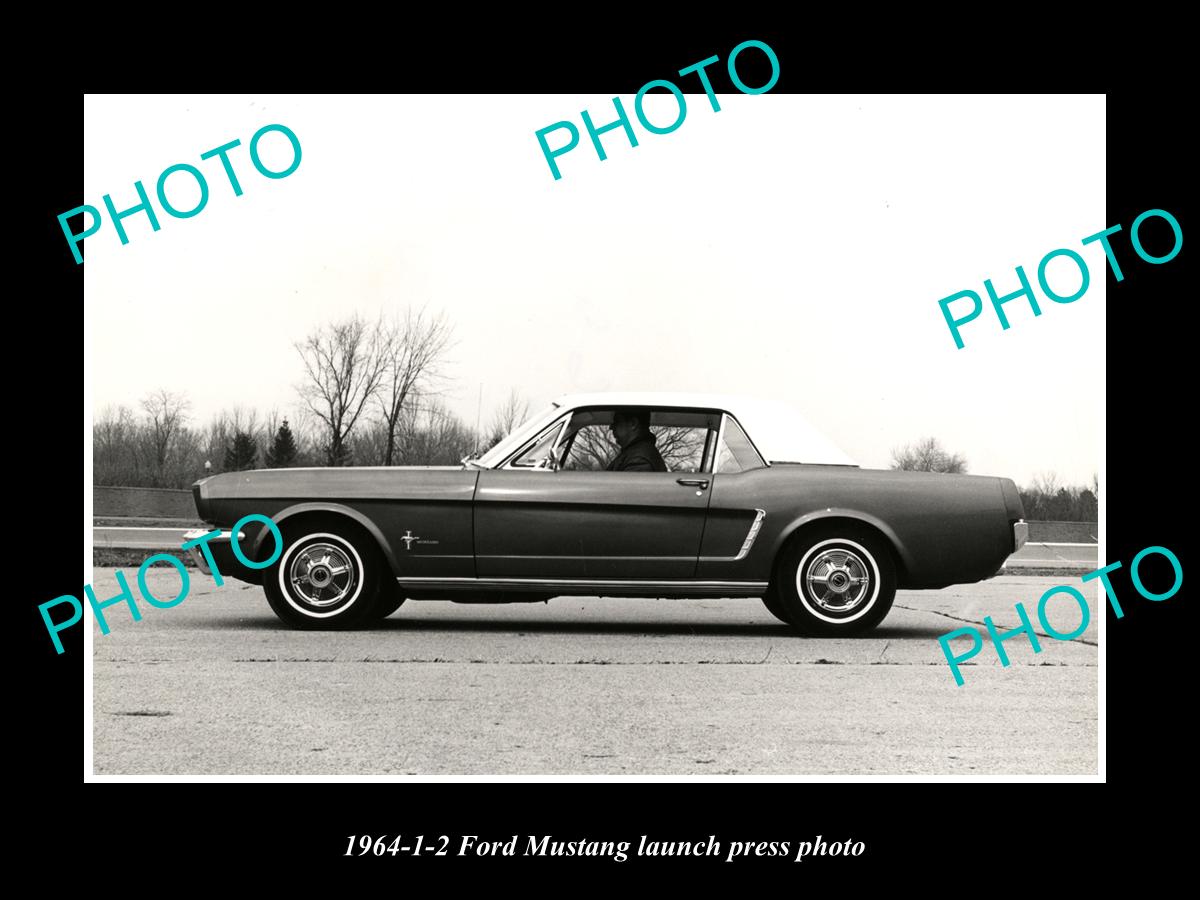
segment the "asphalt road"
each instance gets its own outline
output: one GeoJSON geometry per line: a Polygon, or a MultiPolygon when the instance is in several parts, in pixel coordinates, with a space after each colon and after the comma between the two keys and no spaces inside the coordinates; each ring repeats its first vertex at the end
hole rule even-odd
{"type": "MultiPolygon", "coordinates": [[[[1013,664],[1002,668],[990,646],[964,666],[965,685],[957,688],[936,637],[990,614],[999,629],[1017,626],[1016,600],[1032,610],[1043,591],[1065,579],[1011,575],[935,592],[900,592],[890,616],[869,638],[833,640],[795,637],[755,600],[652,600],[557,598],[548,604],[491,606],[412,601],[372,630],[334,633],[286,631],[270,612],[259,588],[228,580],[223,588],[193,571],[192,592],[177,608],[143,610],[143,619],[134,623],[123,606],[110,609],[110,635],[94,631],[94,770],[96,774],[531,774],[684,775],[889,774],[1095,774],[1097,766],[1097,641],[1094,591],[1089,591],[1094,621],[1078,641],[1043,639],[1037,656],[1022,635],[1005,642],[1013,664]]],[[[149,573],[150,589],[165,598],[177,594],[178,577],[167,568],[149,573]]],[[[118,593],[112,569],[96,569],[93,586],[101,599],[118,593]]],[[[1053,605],[1050,620],[1061,632],[1074,629],[1079,612],[1053,605]]]]}

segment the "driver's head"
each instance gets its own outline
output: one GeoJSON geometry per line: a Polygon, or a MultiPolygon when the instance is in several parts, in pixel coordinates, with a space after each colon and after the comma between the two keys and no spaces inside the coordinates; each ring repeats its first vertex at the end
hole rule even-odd
{"type": "Polygon", "coordinates": [[[614,413],[611,429],[615,438],[622,447],[649,432],[650,410],[645,408],[628,407],[617,409],[614,413]]]}

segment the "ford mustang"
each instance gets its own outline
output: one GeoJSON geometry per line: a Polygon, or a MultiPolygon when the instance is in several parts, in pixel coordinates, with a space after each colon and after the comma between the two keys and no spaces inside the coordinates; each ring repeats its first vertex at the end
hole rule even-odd
{"type": "MultiPolygon", "coordinates": [[[[219,474],[194,483],[193,492],[199,515],[219,533],[207,543],[220,573],[262,585],[272,610],[290,627],[323,628],[362,626],[390,615],[406,600],[436,599],[470,603],[541,601],[564,595],[644,597],[760,597],[771,614],[803,634],[860,634],[884,620],[897,589],[931,589],[989,578],[1026,540],[1027,528],[1017,487],[1008,478],[863,469],[787,406],[747,398],[671,393],[599,393],[562,396],[477,458],[464,459],[461,466],[277,469],[219,474]],[[250,522],[239,531],[237,551],[257,569],[238,561],[228,529],[249,513],[268,517],[279,527],[281,546],[265,523],[250,522]],[[633,439],[644,452],[628,452],[633,439]]],[[[190,551],[202,572],[211,568],[198,546],[190,551]]]]}

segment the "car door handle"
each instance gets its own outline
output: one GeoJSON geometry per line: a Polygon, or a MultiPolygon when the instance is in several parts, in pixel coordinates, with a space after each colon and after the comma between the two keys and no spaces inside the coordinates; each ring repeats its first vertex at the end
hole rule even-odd
{"type": "Polygon", "coordinates": [[[695,487],[703,489],[707,488],[710,483],[708,479],[689,479],[682,478],[677,479],[677,483],[681,485],[695,487]]]}

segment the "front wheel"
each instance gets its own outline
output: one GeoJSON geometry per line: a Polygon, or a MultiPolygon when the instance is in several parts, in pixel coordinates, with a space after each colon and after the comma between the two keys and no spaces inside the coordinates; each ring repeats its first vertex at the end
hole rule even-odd
{"type": "Polygon", "coordinates": [[[879,537],[846,527],[828,530],[792,543],[781,555],[776,568],[774,585],[783,610],[799,631],[810,635],[837,636],[860,634],[874,628],[889,612],[896,592],[896,571],[890,547],[879,537]]]}
{"type": "Polygon", "coordinates": [[[284,549],[278,562],[264,573],[264,588],[269,604],[278,617],[291,627],[303,629],[326,629],[352,627],[371,620],[379,601],[381,577],[386,564],[371,538],[357,528],[311,525],[284,529],[284,549]]]}
{"type": "Polygon", "coordinates": [[[372,615],[373,619],[380,621],[387,618],[404,604],[407,599],[397,583],[393,582],[392,584],[382,586],[378,600],[372,615]]]}

